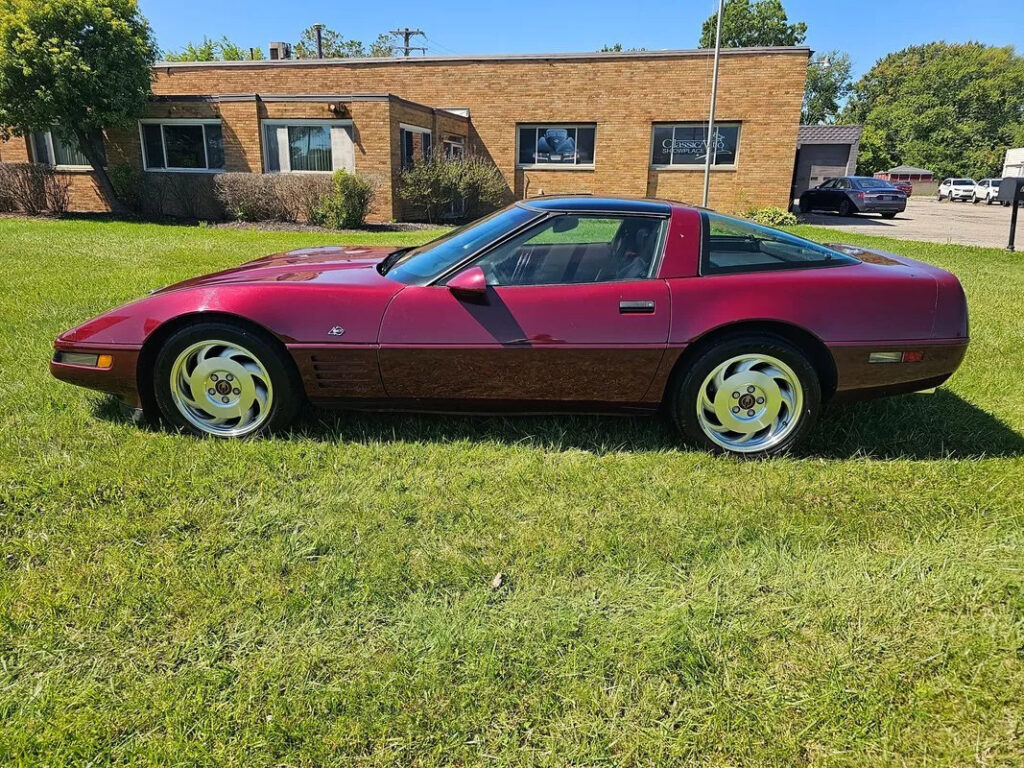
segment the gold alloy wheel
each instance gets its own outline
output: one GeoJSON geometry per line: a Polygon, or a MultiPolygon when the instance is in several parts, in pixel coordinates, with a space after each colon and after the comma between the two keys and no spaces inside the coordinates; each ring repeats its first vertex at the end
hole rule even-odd
{"type": "Polygon", "coordinates": [[[771,449],[783,441],[794,431],[801,417],[804,399],[803,387],[794,371],[782,361],[769,355],[750,353],[734,357],[716,366],[707,376],[699,389],[696,406],[698,421],[703,432],[717,445],[729,451],[740,453],[752,453],[771,449]]]}

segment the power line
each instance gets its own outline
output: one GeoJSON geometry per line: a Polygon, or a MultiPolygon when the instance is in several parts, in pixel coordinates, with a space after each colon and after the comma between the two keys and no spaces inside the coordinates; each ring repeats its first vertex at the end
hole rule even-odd
{"type": "Polygon", "coordinates": [[[389,34],[404,38],[404,44],[399,46],[397,45],[394,47],[403,51],[405,57],[409,57],[411,51],[418,51],[427,52],[427,47],[418,47],[409,45],[411,38],[417,35],[422,36],[426,39],[425,33],[419,29],[411,29],[407,27],[401,29],[391,30],[389,34]]]}
{"type": "Polygon", "coordinates": [[[460,52],[450,48],[440,43],[434,38],[429,37],[424,34],[425,40],[429,43],[431,47],[440,49],[451,54],[460,55],[460,52]]]}

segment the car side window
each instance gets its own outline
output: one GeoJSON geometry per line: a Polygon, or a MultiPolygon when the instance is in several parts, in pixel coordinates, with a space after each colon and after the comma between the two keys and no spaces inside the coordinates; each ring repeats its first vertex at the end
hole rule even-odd
{"type": "Polygon", "coordinates": [[[820,185],[820,189],[830,189],[835,187],[836,181],[835,179],[831,179],[820,185]]]}
{"type": "Polygon", "coordinates": [[[701,273],[705,275],[856,264],[857,260],[845,254],[789,234],[744,221],[712,213],[703,213],[704,234],[702,250],[701,273]]]}
{"type": "Polygon", "coordinates": [[[848,179],[838,179],[835,185],[837,189],[851,189],[851,184],[848,179]]]}
{"type": "Polygon", "coordinates": [[[656,266],[663,242],[667,219],[654,217],[563,214],[550,218],[485,254],[476,262],[484,271],[489,285],[514,286],[588,283],[651,278],[656,266]]]}

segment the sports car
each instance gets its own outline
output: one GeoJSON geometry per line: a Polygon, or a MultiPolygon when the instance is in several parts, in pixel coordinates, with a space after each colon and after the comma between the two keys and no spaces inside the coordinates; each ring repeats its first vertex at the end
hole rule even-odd
{"type": "Polygon", "coordinates": [[[564,196],[526,199],[420,247],[396,249],[321,247],[274,255],[163,288],[63,333],[56,340],[50,371],[61,380],[109,393],[177,430],[226,439],[286,429],[305,404],[372,410],[512,412],[665,412],[689,442],[712,451],[760,457],[789,451],[806,438],[827,401],[927,390],[945,382],[958,367],[968,346],[968,312],[958,278],[938,268],[889,253],[842,245],[824,245],[713,212],[663,200],[564,196]]]}

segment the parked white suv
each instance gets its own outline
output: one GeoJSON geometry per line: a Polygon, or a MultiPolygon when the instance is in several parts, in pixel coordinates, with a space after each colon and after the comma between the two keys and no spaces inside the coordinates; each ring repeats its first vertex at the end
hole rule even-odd
{"type": "Polygon", "coordinates": [[[938,190],[938,201],[948,199],[952,201],[959,200],[970,200],[974,194],[975,190],[975,183],[972,179],[958,178],[947,178],[941,184],[938,190]]]}
{"type": "Polygon", "coordinates": [[[976,185],[974,194],[972,197],[972,203],[977,203],[983,201],[987,204],[990,205],[997,201],[1002,178],[989,178],[978,181],[976,185]]]}

